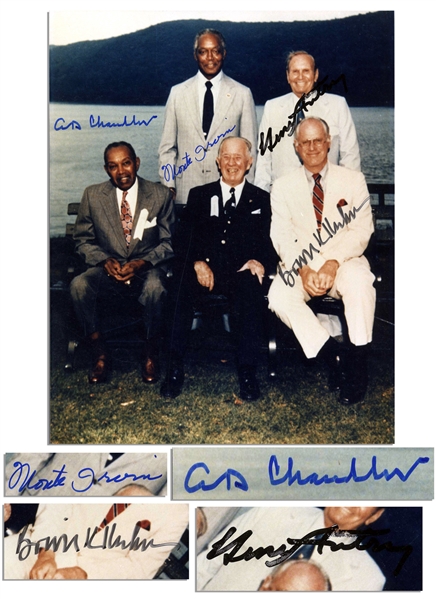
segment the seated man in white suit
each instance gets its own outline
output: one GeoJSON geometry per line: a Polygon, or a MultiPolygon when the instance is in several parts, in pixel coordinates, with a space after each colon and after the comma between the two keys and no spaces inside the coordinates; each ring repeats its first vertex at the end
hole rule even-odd
{"type": "MultiPolygon", "coordinates": [[[[101,579],[153,579],[171,552],[178,544],[188,524],[188,504],[138,503],[119,503],[113,504],[40,504],[34,524],[25,526],[20,532],[4,538],[4,579],[101,579]]],[[[150,492],[139,485],[131,485],[117,492],[118,496],[151,496],[150,492]]]]}
{"type": "MultiPolygon", "coordinates": [[[[174,191],[176,204],[186,204],[190,189],[216,180],[216,160],[220,141],[229,135],[247,138],[252,145],[254,160],[257,137],[257,123],[253,98],[250,89],[225,75],[222,70],[226,55],[225,40],[221,33],[212,29],[205,29],[196,35],[194,43],[194,58],[198,65],[198,74],[172,88],[166,105],[162,137],[159,148],[159,167],[161,182],[174,191]]],[[[254,167],[247,180],[252,183],[254,179],[254,167]]]]}
{"type": "Polygon", "coordinates": [[[341,96],[322,92],[324,88],[316,89],[319,75],[314,58],[305,51],[296,51],[289,54],[287,60],[287,80],[293,92],[266,102],[259,129],[259,149],[254,184],[268,191],[277,178],[289,173],[291,169],[298,168],[301,163],[293,147],[295,127],[301,118],[316,116],[322,118],[329,124],[331,139],[329,162],[360,171],[360,155],[355,126],[346,100],[341,96]],[[303,102],[307,102],[300,111],[303,102]],[[277,143],[276,136],[280,136],[277,143]]]}
{"type": "Polygon", "coordinates": [[[269,306],[284,323],[293,330],[307,358],[322,356],[332,369],[339,368],[340,404],[349,405],[363,400],[367,389],[367,361],[369,346],[371,342],[375,308],[374,276],[367,260],[363,255],[374,229],[368,191],[363,174],[330,163],[328,157],[331,141],[328,124],[320,118],[310,117],[300,122],[295,131],[295,148],[304,164],[274,183],[271,196],[272,212],[271,239],[280,258],[278,271],[269,291],[269,306]],[[306,304],[311,298],[327,294],[343,300],[350,342],[345,348],[334,340],[306,304]],[[338,352],[342,353],[341,362],[337,361],[338,352]]]}

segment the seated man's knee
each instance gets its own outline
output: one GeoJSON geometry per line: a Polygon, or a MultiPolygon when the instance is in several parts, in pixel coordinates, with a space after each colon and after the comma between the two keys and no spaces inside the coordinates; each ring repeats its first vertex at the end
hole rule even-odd
{"type": "Polygon", "coordinates": [[[167,288],[165,282],[165,273],[159,271],[161,269],[152,269],[146,274],[148,275],[144,281],[144,282],[139,300],[140,303],[144,304],[149,301],[157,302],[163,300],[167,294],[167,288]]]}

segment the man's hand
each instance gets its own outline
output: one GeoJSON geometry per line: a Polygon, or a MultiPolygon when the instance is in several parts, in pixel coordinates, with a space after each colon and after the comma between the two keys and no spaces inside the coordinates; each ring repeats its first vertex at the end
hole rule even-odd
{"type": "Polygon", "coordinates": [[[140,270],[147,264],[145,260],[140,259],[136,259],[126,263],[126,264],[121,267],[120,272],[117,279],[118,280],[125,283],[131,280],[136,274],[140,270]]]}
{"type": "Polygon", "coordinates": [[[104,263],[103,267],[108,275],[118,280],[119,275],[121,268],[121,266],[118,261],[114,258],[108,258],[104,263]]]}
{"type": "Polygon", "coordinates": [[[321,296],[325,294],[325,290],[320,286],[319,281],[319,277],[318,273],[309,267],[305,266],[298,270],[302,281],[303,287],[308,294],[313,297],[316,296],[321,296]]]}
{"type": "Polygon", "coordinates": [[[53,578],[53,579],[58,580],[84,580],[88,578],[86,571],[79,567],[75,566],[76,567],[71,567],[61,568],[57,570],[53,578]]]}
{"type": "Polygon", "coordinates": [[[140,259],[133,260],[121,266],[119,262],[114,258],[108,258],[104,264],[104,268],[108,275],[111,276],[118,281],[126,283],[132,279],[138,271],[144,267],[148,263],[144,260],[140,259]]]}
{"type": "Polygon", "coordinates": [[[203,261],[198,261],[194,263],[194,269],[196,273],[198,283],[202,286],[208,288],[209,291],[212,291],[214,284],[214,276],[213,272],[207,263],[203,261]]]}
{"type": "Polygon", "coordinates": [[[29,578],[34,580],[53,579],[55,576],[57,568],[54,551],[41,549],[38,556],[37,560],[30,572],[29,578]]]}
{"type": "Polygon", "coordinates": [[[250,270],[251,274],[257,276],[260,284],[262,284],[264,276],[265,270],[263,265],[259,262],[257,260],[251,259],[244,264],[237,272],[240,272],[246,270],[250,270]]]}
{"type": "Polygon", "coordinates": [[[327,260],[324,264],[318,271],[319,281],[319,285],[321,289],[324,289],[324,293],[331,289],[334,283],[337,271],[339,267],[339,263],[335,260],[327,260]]]}
{"type": "Polygon", "coordinates": [[[321,296],[327,293],[329,289],[333,286],[339,264],[336,260],[327,260],[317,273],[307,265],[298,270],[305,290],[310,296],[321,296]]]}

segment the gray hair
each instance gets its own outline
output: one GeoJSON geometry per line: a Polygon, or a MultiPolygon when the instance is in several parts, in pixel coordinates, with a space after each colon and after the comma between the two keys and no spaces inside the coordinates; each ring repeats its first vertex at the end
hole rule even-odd
{"type": "Polygon", "coordinates": [[[316,121],[321,123],[328,138],[330,135],[329,127],[326,121],[319,117],[311,116],[305,118],[300,121],[295,129],[294,134],[294,143],[297,143],[298,139],[299,132],[302,125],[304,123],[310,120],[316,121]]]}
{"type": "Polygon", "coordinates": [[[223,35],[218,31],[214,29],[210,28],[206,28],[197,33],[194,40],[194,55],[198,49],[198,45],[200,37],[207,34],[216,36],[219,40],[222,51],[226,51],[226,43],[223,35]]]}
{"type": "Polygon", "coordinates": [[[243,137],[237,136],[226,136],[220,143],[218,150],[218,156],[220,156],[221,152],[222,145],[228,140],[231,139],[235,139],[242,140],[245,144],[247,148],[249,154],[251,155],[252,143],[247,139],[243,137]]]}
{"type": "Polygon", "coordinates": [[[287,72],[289,69],[289,65],[291,61],[295,56],[302,55],[308,56],[312,61],[313,65],[313,69],[315,73],[316,69],[316,62],[313,56],[311,55],[307,52],[303,50],[300,50],[296,51],[291,51],[288,55],[286,61],[286,68],[287,72]]]}

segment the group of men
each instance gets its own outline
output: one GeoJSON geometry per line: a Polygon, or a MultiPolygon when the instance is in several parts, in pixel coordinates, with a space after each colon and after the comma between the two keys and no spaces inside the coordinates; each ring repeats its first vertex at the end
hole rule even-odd
{"type": "Polygon", "coordinates": [[[255,108],[251,90],[223,74],[226,45],[222,34],[209,28],[198,33],[194,42],[194,57],[199,68],[195,76],[171,89],[167,104],[159,153],[161,184],[147,182],[137,174],[141,162],[131,145],[123,141],[110,144],[104,152],[104,166],[110,181],[85,189],[76,223],[74,236],[78,253],[84,258],[87,270],[72,281],[71,290],[74,306],[92,348],[92,367],[88,378],[92,384],[105,381],[110,368],[110,356],[104,340],[99,319],[98,301],[110,294],[136,293],[142,306],[145,335],[141,364],[143,382],[156,383],[159,375],[158,357],[165,321],[168,325],[165,336],[169,359],[160,392],[165,398],[175,398],[183,391],[185,347],[192,320],[192,306],[208,295],[226,296],[230,306],[233,330],[237,340],[237,362],[240,399],[251,401],[261,397],[256,375],[268,274],[277,271],[268,295],[270,309],[293,330],[307,358],[324,357],[336,376],[340,402],[348,406],[364,399],[367,385],[367,353],[371,341],[375,303],[374,278],[363,255],[373,230],[368,191],[362,174],[356,133],[349,109],[344,98],[317,90],[318,71],[312,56],[301,50],[288,56],[286,76],[293,92],[266,102],[258,136],[255,108]],[[350,343],[344,351],[307,305],[308,299],[326,294],[343,299],[350,343]],[[185,205],[177,225],[181,246],[174,244],[175,204],[185,205]],[[172,265],[171,290],[166,271],[172,265]]]}

